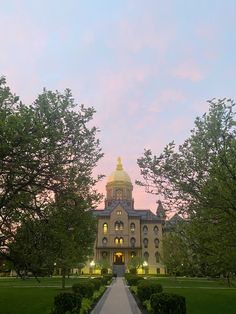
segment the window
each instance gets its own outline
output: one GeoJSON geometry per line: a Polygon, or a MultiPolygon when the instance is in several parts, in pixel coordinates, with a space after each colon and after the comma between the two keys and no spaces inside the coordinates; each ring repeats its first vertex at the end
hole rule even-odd
{"type": "Polygon", "coordinates": [[[103,234],[107,234],[108,229],[108,225],[109,224],[105,223],[103,225],[103,234]]]}
{"type": "Polygon", "coordinates": [[[159,273],[160,275],[160,268],[158,268],[156,270],[158,275],[159,273]]]}
{"type": "Polygon", "coordinates": [[[122,211],[121,210],[117,210],[116,214],[119,215],[123,214],[122,213],[122,211]]]}
{"type": "Polygon", "coordinates": [[[136,241],[134,237],[133,236],[130,240],[130,243],[132,248],[136,246],[135,245],[136,241]]]}
{"type": "Polygon", "coordinates": [[[135,230],[135,225],[136,224],[132,223],[131,222],[130,227],[131,232],[134,232],[135,230]]]}
{"type": "Polygon", "coordinates": [[[103,237],[102,242],[103,245],[106,245],[108,241],[106,237],[103,237]]]}
{"type": "Polygon", "coordinates": [[[143,233],[146,234],[147,234],[148,230],[148,228],[145,224],[143,227],[143,233]]]}
{"type": "Polygon", "coordinates": [[[108,255],[109,254],[105,251],[103,251],[102,254],[101,254],[103,259],[106,259],[108,255]]]}
{"type": "Polygon", "coordinates": [[[124,243],[124,239],[122,237],[120,238],[116,237],[114,240],[114,243],[117,245],[122,245],[124,243]]]}
{"type": "Polygon", "coordinates": [[[120,190],[116,190],[116,199],[118,200],[122,200],[122,194],[123,196],[122,190],[118,189],[120,190]]]}
{"type": "Polygon", "coordinates": [[[156,263],[160,263],[160,253],[158,252],[155,253],[156,263]]]}
{"type": "Polygon", "coordinates": [[[144,247],[147,248],[148,246],[148,240],[149,239],[145,238],[143,240],[144,247]]]}
{"type": "Polygon", "coordinates": [[[157,238],[155,238],[154,243],[156,248],[160,247],[159,246],[159,239],[157,238]]]}
{"type": "Polygon", "coordinates": [[[157,235],[158,234],[158,230],[159,230],[157,225],[155,225],[153,231],[155,232],[153,233],[157,235]]]}
{"type": "Polygon", "coordinates": [[[115,230],[118,231],[122,231],[124,229],[124,225],[122,221],[116,221],[115,224],[115,230]]]}
{"type": "Polygon", "coordinates": [[[143,257],[144,255],[144,259],[147,263],[149,258],[149,253],[148,252],[144,252],[144,253],[143,257]]]}

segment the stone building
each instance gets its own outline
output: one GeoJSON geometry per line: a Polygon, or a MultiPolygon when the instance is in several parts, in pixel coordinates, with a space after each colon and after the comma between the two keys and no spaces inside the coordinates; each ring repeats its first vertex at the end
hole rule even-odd
{"type": "Polygon", "coordinates": [[[128,271],[128,267],[130,260],[136,256],[143,259],[143,265],[138,270],[139,273],[158,273],[162,274],[166,271],[162,261],[162,238],[163,226],[165,222],[165,213],[159,200],[156,215],[148,209],[135,209],[132,194],[133,186],[129,175],[124,170],[120,158],[118,158],[116,169],[108,178],[106,186],[106,191],[105,208],[101,210],[94,210],[93,212],[98,221],[98,226],[96,242],[94,248],[94,253],[93,262],[89,261],[92,268],[96,262],[103,259],[107,260],[110,268],[113,272],[123,273],[124,271],[128,271]]]}

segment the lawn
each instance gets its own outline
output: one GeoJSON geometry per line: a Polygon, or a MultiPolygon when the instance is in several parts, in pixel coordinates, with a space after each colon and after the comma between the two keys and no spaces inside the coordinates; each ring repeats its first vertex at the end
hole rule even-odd
{"type": "MultiPolygon", "coordinates": [[[[62,291],[61,286],[61,278],[42,278],[39,284],[34,278],[24,280],[13,278],[0,278],[0,314],[49,314],[52,307],[54,296],[62,291]]],[[[69,288],[74,283],[82,279],[74,278],[70,278],[66,280],[67,290],[71,290],[69,288]]]]}
{"type": "Polygon", "coordinates": [[[162,284],[164,291],[179,294],[185,296],[186,300],[187,308],[187,314],[236,314],[236,294],[235,281],[232,288],[228,288],[225,282],[221,280],[210,280],[203,278],[180,278],[176,279],[172,278],[152,278],[148,280],[158,280],[158,282],[162,284]]]}

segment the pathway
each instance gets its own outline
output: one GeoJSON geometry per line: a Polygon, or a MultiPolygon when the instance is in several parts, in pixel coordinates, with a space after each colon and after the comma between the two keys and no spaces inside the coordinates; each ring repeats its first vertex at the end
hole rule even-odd
{"type": "Polygon", "coordinates": [[[124,279],[119,277],[117,277],[117,279],[113,281],[113,283],[106,291],[94,309],[91,313],[92,314],[141,314],[141,312],[138,307],[133,297],[125,283],[124,279]]]}

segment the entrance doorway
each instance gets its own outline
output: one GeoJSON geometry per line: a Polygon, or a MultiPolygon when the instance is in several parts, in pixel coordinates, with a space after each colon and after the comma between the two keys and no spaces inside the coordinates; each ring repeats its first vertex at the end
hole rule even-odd
{"type": "Polygon", "coordinates": [[[115,252],[114,254],[113,261],[115,265],[124,265],[124,253],[120,252],[115,252]]]}

